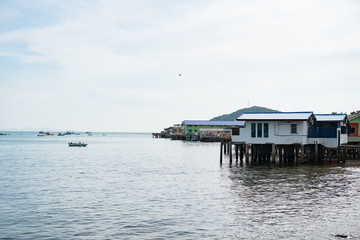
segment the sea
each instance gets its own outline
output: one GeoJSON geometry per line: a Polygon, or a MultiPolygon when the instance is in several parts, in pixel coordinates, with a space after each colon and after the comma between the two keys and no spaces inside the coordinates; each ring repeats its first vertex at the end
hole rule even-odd
{"type": "Polygon", "coordinates": [[[213,239],[360,239],[360,160],[348,160],[345,164],[325,163],[318,165],[273,164],[263,163],[236,164],[234,158],[231,167],[227,156],[220,165],[220,144],[153,138],[150,133],[100,133],[60,136],[37,136],[37,132],[8,132],[9,135],[0,135],[0,240],[31,239],[213,239]],[[68,142],[88,142],[87,147],[69,147],[68,142]]]}

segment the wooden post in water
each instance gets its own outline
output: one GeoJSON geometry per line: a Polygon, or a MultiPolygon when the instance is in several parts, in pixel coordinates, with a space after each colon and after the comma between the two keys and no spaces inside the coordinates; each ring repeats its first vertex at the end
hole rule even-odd
{"type": "Polygon", "coordinates": [[[230,161],[229,159],[230,163],[230,167],[232,164],[232,143],[230,140],[229,145],[229,153],[230,161]]]}
{"type": "Polygon", "coordinates": [[[272,144],[271,149],[271,160],[274,164],[275,163],[276,149],[276,145],[274,144],[272,144]]]}
{"type": "Polygon", "coordinates": [[[345,149],[345,155],[344,164],[347,159],[348,161],[348,154],[349,150],[347,149],[345,149]]]}
{"type": "Polygon", "coordinates": [[[255,153],[254,144],[251,144],[251,161],[254,162],[254,157],[255,153]]]}
{"type": "Polygon", "coordinates": [[[247,163],[249,160],[249,144],[245,144],[245,159],[247,163]]]}
{"type": "Polygon", "coordinates": [[[301,154],[300,155],[300,160],[299,158],[300,162],[304,162],[305,152],[305,148],[303,144],[301,144],[300,147],[301,154]]]}
{"type": "Polygon", "coordinates": [[[221,140],[220,149],[220,165],[222,165],[223,157],[223,144],[224,144],[221,140]]]}
{"type": "Polygon", "coordinates": [[[239,145],[237,144],[235,144],[235,150],[236,160],[236,164],[238,163],[238,159],[239,151],[238,153],[239,149],[239,145]]]}
{"type": "Polygon", "coordinates": [[[243,159],[244,153],[244,144],[241,144],[240,147],[240,161],[244,160],[243,159]]]}
{"type": "Polygon", "coordinates": [[[319,148],[317,140],[315,143],[315,152],[314,150],[315,154],[315,161],[318,162],[319,162],[319,148]]]}

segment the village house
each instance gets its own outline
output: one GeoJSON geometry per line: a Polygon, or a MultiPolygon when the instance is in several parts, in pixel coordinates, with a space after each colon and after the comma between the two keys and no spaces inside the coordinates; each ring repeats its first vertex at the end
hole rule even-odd
{"type": "Polygon", "coordinates": [[[217,135],[221,136],[228,135],[231,137],[231,134],[236,135],[238,132],[240,127],[244,127],[246,122],[242,121],[218,121],[196,120],[185,120],[181,122],[183,129],[183,131],[186,136],[199,135],[199,136],[206,135],[217,135]]]}
{"type": "Polygon", "coordinates": [[[360,145],[360,111],[359,111],[355,114],[351,115],[348,117],[350,122],[351,127],[348,138],[348,143],[354,145],[360,145]]]}
{"type": "Polygon", "coordinates": [[[281,144],[285,145],[298,144],[304,145],[309,144],[320,144],[326,147],[334,148],[343,144],[347,143],[347,128],[349,124],[346,114],[313,114],[313,112],[276,112],[272,113],[245,113],[238,118],[237,121],[246,121],[245,127],[240,129],[239,135],[232,136],[232,142],[243,142],[249,144],[281,144]]]}
{"type": "MultiPolygon", "coordinates": [[[[273,163],[277,157],[279,162],[288,161],[304,162],[305,161],[319,161],[320,159],[337,157],[338,161],[344,161],[346,152],[346,145],[348,140],[347,135],[350,128],[349,120],[345,114],[315,114],[312,112],[266,112],[262,113],[245,113],[240,116],[237,121],[245,122],[245,126],[239,129],[238,133],[232,136],[232,142],[222,142],[220,151],[221,155],[220,162],[222,162],[222,147],[225,146],[224,152],[231,152],[232,145],[235,145],[236,160],[240,152],[240,160],[245,156],[247,162],[250,157],[252,161],[268,161],[272,159],[273,163]]],[[[230,162],[232,161],[230,153],[230,162]]]]}

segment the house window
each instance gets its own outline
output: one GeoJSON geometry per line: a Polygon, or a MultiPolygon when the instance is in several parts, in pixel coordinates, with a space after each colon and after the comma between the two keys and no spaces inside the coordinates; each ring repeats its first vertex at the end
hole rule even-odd
{"type": "Polygon", "coordinates": [[[356,128],[355,127],[351,127],[350,132],[349,130],[349,134],[353,135],[356,134],[356,128]]]}
{"type": "Polygon", "coordinates": [[[232,131],[232,135],[236,136],[235,135],[237,136],[240,135],[240,129],[238,128],[233,128],[232,131]]]}
{"type": "Polygon", "coordinates": [[[258,123],[257,126],[258,130],[257,128],[257,136],[258,138],[262,138],[262,123],[258,123]]]}
{"type": "Polygon", "coordinates": [[[268,123],[264,123],[264,138],[268,138],[269,134],[269,127],[268,123]]]}
{"type": "Polygon", "coordinates": [[[251,137],[254,138],[256,137],[256,123],[251,123],[251,137]]]}
{"type": "Polygon", "coordinates": [[[291,134],[297,134],[297,124],[291,124],[291,134]]]}

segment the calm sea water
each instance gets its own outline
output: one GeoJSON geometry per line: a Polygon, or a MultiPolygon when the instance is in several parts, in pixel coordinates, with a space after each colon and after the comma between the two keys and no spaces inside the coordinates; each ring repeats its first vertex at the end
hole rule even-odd
{"type": "Polygon", "coordinates": [[[229,166],[226,157],[223,166],[219,165],[219,143],[207,143],[176,141],[165,139],[153,139],[150,134],[136,134],[114,133],[73,136],[54,136],[38,137],[36,133],[14,133],[0,137],[0,239],[342,239],[335,235],[344,235],[360,240],[360,161],[349,161],[344,165],[307,165],[293,166],[259,165],[229,166]],[[86,148],[67,147],[68,141],[84,141],[89,144],[86,148]]]}

